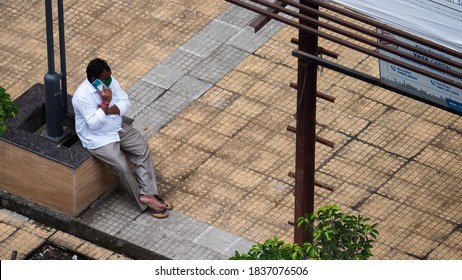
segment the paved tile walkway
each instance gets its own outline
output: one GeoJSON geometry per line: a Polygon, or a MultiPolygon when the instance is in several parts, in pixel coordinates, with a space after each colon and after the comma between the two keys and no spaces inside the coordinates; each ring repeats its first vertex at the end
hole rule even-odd
{"type": "MultiPolygon", "coordinates": [[[[287,125],[294,125],[295,91],[287,86],[296,79],[296,60],[291,56],[292,46],[290,39],[298,36],[295,30],[273,23],[255,35],[247,25],[253,14],[221,1],[187,1],[183,6],[174,1],[139,1],[128,4],[100,1],[94,12],[87,12],[88,1],[66,1],[69,83],[70,90],[82,81],[84,65],[94,56],[106,57],[134,103],[128,114],[151,146],[162,192],[176,207],[168,220],[154,220],[137,212],[135,205],[123,193],[115,192],[103,198],[77,220],[82,225],[172,259],[225,259],[237,249],[243,250],[276,234],[287,241],[292,241],[293,230],[287,221],[293,220],[293,180],[286,175],[294,168],[295,136],[286,130],[287,125]]],[[[334,104],[318,100],[318,134],[336,143],[334,150],[317,144],[317,179],[334,186],[335,192],[316,189],[316,206],[336,203],[346,211],[364,215],[379,223],[380,238],[374,249],[375,259],[462,259],[461,197],[462,121],[459,117],[321,68],[319,72],[319,90],[337,98],[334,104]]],[[[1,48],[3,86],[15,97],[43,78],[37,69],[46,69],[46,54],[43,47],[44,27],[37,23],[40,2],[0,3],[11,17],[1,21],[0,38],[13,38],[1,48]]],[[[321,40],[321,45],[339,54],[340,64],[378,76],[377,61],[321,40]]]]}

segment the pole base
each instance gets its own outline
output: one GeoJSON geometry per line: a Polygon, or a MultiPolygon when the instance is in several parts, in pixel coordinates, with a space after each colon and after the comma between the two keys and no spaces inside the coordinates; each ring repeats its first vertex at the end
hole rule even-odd
{"type": "Polygon", "coordinates": [[[40,135],[45,138],[54,142],[58,143],[60,142],[67,137],[70,133],[71,132],[66,129],[64,129],[62,135],[60,136],[55,137],[49,136],[46,129],[40,134],[40,135]]]}

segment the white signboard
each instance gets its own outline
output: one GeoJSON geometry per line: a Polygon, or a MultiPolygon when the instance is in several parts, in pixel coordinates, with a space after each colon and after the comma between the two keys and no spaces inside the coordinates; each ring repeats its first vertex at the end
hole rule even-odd
{"type": "MultiPolygon", "coordinates": [[[[453,49],[462,53],[462,0],[384,0],[380,1],[374,0],[336,0],[336,2],[390,25],[453,49]]],[[[384,61],[380,61],[380,73],[382,81],[413,95],[448,108],[462,114],[462,90],[419,74],[404,68],[384,61]]],[[[399,50],[421,58],[443,67],[461,73],[459,77],[450,76],[406,59],[381,50],[380,53],[411,64],[447,78],[457,81],[462,82],[462,70],[452,67],[441,62],[401,48],[399,50]]],[[[396,36],[392,34],[386,34],[416,47],[455,61],[462,62],[458,59],[449,55],[396,36]]]]}

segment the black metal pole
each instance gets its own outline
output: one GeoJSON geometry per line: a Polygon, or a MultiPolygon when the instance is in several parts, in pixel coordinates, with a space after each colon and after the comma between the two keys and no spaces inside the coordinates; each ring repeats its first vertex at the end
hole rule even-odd
{"type": "Polygon", "coordinates": [[[63,107],[63,114],[67,114],[68,110],[67,91],[67,82],[66,65],[65,44],[65,40],[64,17],[64,13],[63,0],[58,0],[58,15],[59,37],[60,54],[61,76],[61,88],[63,107]]]}
{"type": "Polygon", "coordinates": [[[54,51],[53,28],[52,13],[52,4],[51,0],[46,0],[45,3],[46,28],[46,37],[47,47],[48,69],[48,73],[53,73],[55,72],[54,51]]]}
{"type": "MultiPolygon", "coordinates": [[[[306,232],[304,228],[297,226],[297,220],[306,214],[314,212],[315,163],[316,110],[317,76],[317,65],[314,63],[308,63],[299,59],[298,66],[298,77],[297,81],[298,85],[297,96],[297,121],[296,144],[295,198],[295,204],[294,219],[295,223],[294,236],[294,241],[301,245],[308,241],[311,241],[312,237],[306,232]]],[[[316,54],[318,47],[318,36],[299,29],[299,50],[311,54],[316,54]]],[[[318,6],[312,5],[307,0],[302,0],[299,2],[318,10],[318,6]]],[[[310,25],[310,23],[300,18],[300,24],[310,25]]],[[[311,28],[318,28],[311,24],[311,28]]]]}
{"type": "Polygon", "coordinates": [[[51,0],[45,0],[46,26],[47,43],[48,65],[48,73],[46,73],[44,78],[45,86],[45,97],[47,129],[44,135],[47,138],[57,141],[63,136],[62,113],[63,108],[62,103],[62,99],[60,83],[60,76],[55,72],[54,59],[54,46],[53,33],[52,10],[52,5],[51,0]]]}

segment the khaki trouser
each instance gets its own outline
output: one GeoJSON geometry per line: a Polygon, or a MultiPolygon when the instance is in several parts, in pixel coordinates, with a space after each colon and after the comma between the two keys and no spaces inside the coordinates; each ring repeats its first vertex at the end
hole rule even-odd
{"type": "Polygon", "coordinates": [[[94,149],[89,149],[89,152],[99,159],[108,164],[116,174],[118,176],[119,182],[130,195],[133,196],[137,204],[141,211],[145,210],[147,206],[139,201],[140,194],[157,195],[158,190],[155,170],[152,161],[150,150],[148,145],[137,129],[124,125],[124,132],[119,132],[121,141],[108,144],[104,146],[94,149]],[[127,161],[127,160],[134,165],[134,173],[127,161]]]}

